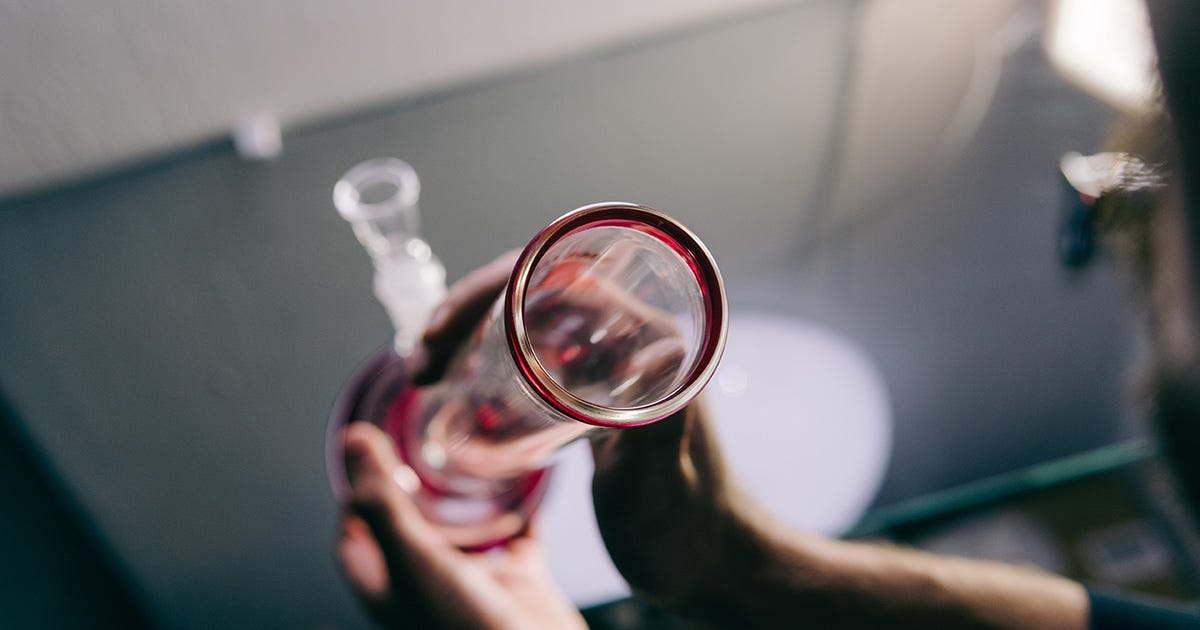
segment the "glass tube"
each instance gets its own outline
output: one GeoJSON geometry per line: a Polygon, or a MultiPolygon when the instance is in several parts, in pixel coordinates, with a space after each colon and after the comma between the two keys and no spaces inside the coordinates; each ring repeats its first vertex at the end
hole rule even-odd
{"type": "Polygon", "coordinates": [[[580,208],[553,222],[533,239],[520,256],[504,292],[455,357],[441,382],[423,389],[406,385],[402,358],[390,352],[369,363],[349,385],[335,409],[330,431],[355,418],[379,423],[394,439],[405,468],[399,476],[427,517],[440,525],[452,542],[467,549],[481,549],[507,540],[523,530],[545,487],[548,456],[564,444],[597,429],[639,426],[658,421],[683,408],[697,396],[716,368],[727,329],[724,290],[718,270],[704,245],[680,223],[654,210],[633,204],[605,203],[580,208]]]}
{"type": "Polygon", "coordinates": [[[395,330],[394,344],[399,355],[407,356],[414,350],[430,314],[445,296],[445,269],[421,235],[418,204],[420,182],[414,169],[407,163],[394,158],[381,158],[363,162],[350,169],[335,185],[333,193],[334,204],[340,215],[350,223],[357,238],[370,255],[374,265],[374,293],[387,312],[395,330]]]}

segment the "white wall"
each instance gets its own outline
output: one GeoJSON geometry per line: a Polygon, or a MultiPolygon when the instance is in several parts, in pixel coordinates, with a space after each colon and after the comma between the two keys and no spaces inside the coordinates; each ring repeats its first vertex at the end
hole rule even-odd
{"type": "Polygon", "coordinates": [[[512,0],[497,2],[473,0],[270,0],[250,2],[239,0],[12,0],[0,6],[0,197],[221,136],[240,120],[259,112],[270,112],[291,124],[418,94],[766,6],[786,4],[784,0],[512,0]]]}

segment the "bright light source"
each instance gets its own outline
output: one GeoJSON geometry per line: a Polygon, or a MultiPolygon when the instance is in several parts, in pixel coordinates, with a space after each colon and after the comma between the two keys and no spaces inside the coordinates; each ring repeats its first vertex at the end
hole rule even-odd
{"type": "Polygon", "coordinates": [[[1119,109],[1136,112],[1143,110],[1152,104],[1157,88],[1154,46],[1147,13],[1140,0],[1058,0],[1052,4],[1045,42],[1046,52],[1052,63],[1070,80],[1119,109]]]}
{"type": "Polygon", "coordinates": [[[729,397],[737,397],[742,395],[746,390],[749,384],[749,376],[745,368],[737,364],[726,363],[722,365],[717,377],[718,385],[722,393],[729,397]]]}
{"type": "Polygon", "coordinates": [[[746,488],[782,520],[802,529],[827,534],[841,534],[857,521],[869,506],[883,477],[891,451],[892,421],[888,394],[880,372],[870,357],[845,337],[813,323],[773,314],[734,311],[731,316],[727,347],[713,384],[705,390],[715,427],[734,473],[746,488]]]}

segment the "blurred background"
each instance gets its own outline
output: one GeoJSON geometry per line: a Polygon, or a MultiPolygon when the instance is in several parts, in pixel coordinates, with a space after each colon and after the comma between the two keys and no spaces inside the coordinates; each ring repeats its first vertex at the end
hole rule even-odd
{"type": "MultiPolygon", "coordinates": [[[[1119,111],[1137,108],[1145,72],[1115,86],[1110,65],[1088,74],[1096,6],[1140,32],[1135,3],[1050,3],[1009,0],[673,0],[260,2],[8,1],[0,4],[0,487],[0,626],[105,626],[339,628],[366,624],[336,576],[331,548],[336,509],[322,471],[325,420],[335,395],[356,365],[390,338],[388,319],[371,294],[371,263],[329,203],[332,184],[353,163],[382,155],[407,159],[422,177],[422,228],[453,278],[526,241],[537,229],[570,208],[605,199],[643,203],[675,215],[705,239],[725,272],[733,308],[818,326],[853,345],[883,380],[888,425],[868,439],[881,449],[863,507],[885,509],[1103,447],[1139,444],[1128,401],[1139,343],[1124,284],[1108,261],[1071,273],[1055,257],[1065,198],[1057,161],[1067,150],[1096,151],[1119,111]]],[[[955,551],[1028,527],[1029,518],[979,521],[951,536],[903,530],[897,537],[955,551]]],[[[1108,525],[1143,523],[1136,491],[1108,525]]],[[[823,481],[831,472],[787,461],[796,476],[823,481]]],[[[1149,64],[1135,36],[1123,59],[1149,64]]],[[[805,485],[775,473],[776,495],[805,485]]],[[[774,418],[774,422],[839,422],[838,418],[774,418]]],[[[1135,534],[1169,544],[1152,526],[1135,534]]],[[[752,422],[749,404],[745,432],[771,432],[752,422]]],[[[866,534],[901,531],[892,521],[866,534]]],[[[1074,560],[1049,567],[1079,572],[1074,560]]],[[[839,447],[856,452],[853,433],[839,447]]]]}

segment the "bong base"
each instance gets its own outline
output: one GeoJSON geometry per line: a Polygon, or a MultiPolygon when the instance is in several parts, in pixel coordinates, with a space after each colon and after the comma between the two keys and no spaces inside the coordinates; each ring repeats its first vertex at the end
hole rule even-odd
{"type": "Polygon", "coordinates": [[[410,453],[418,452],[413,442],[419,438],[411,424],[417,419],[413,412],[422,389],[410,386],[405,361],[389,348],[380,352],[363,363],[344,386],[332,410],[326,433],[326,471],[334,496],[340,505],[348,504],[351,495],[341,445],[341,430],[352,421],[368,421],[383,429],[397,445],[397,454],[404,466],[397,474],[397,481],[412,497],[427,519],[436,524],[453,544],[467,551],[481,551],[500,546],[524,532],[548,485],[550,467],[533,470],[512,481],[504,492],[488,497],[469,496],[447,491],[431,483],[419,473],[420,467],[411,465],[410,453]]]}

